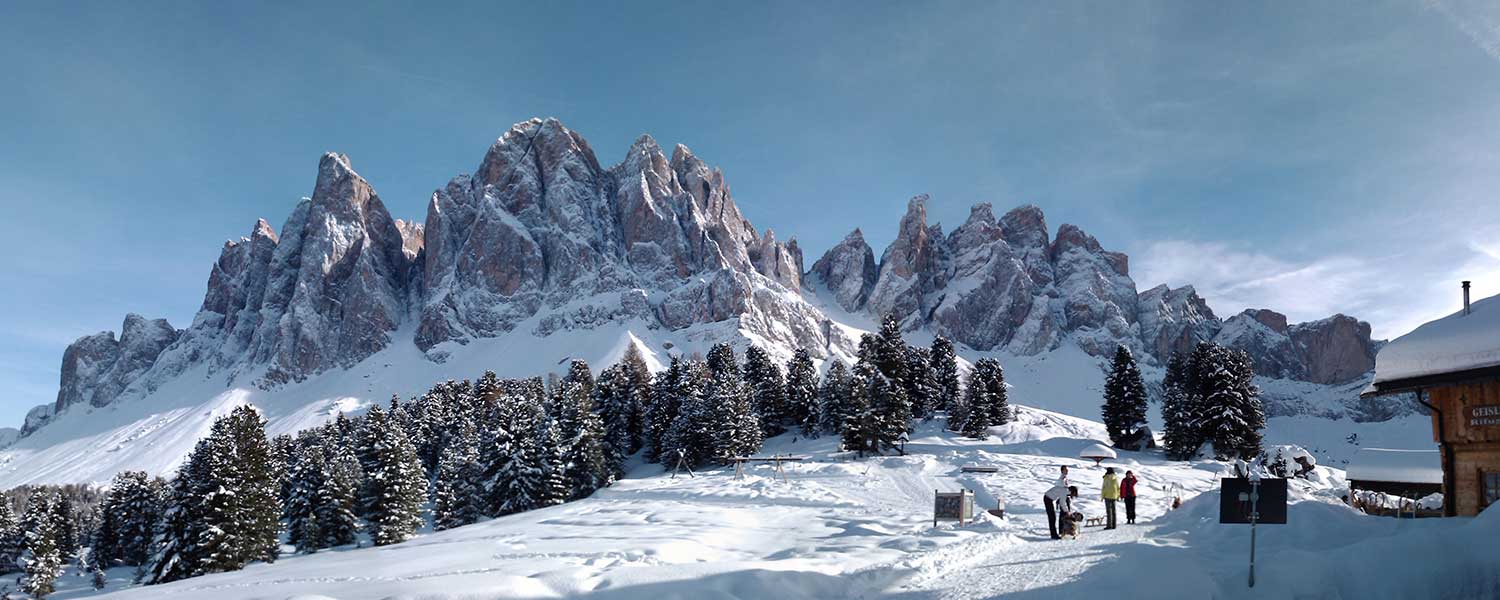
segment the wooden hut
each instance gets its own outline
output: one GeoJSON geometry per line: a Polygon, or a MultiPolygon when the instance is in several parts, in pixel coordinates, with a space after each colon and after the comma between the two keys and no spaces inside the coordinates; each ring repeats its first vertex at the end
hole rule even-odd
{"type": "Polygon", "coordinates": [[[1444,515],[1473,516],[1500,500],[1500,296],[1494,296],[1469,304],[1469,283],[1464,281],[1464,308],[1456,313],[1428,323],[1386,345],[1377,356],[1375,380],[1362,394],[1369,396],[1413,395],[1431,414],[1434,440],[1438,445],[1443,473],[1444,515]]]}

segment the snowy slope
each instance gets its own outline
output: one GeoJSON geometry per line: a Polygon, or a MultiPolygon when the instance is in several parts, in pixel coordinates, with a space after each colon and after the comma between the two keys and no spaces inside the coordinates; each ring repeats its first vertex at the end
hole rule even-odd
{"type": "MultiPolygon", "coordinates": [[[[333,550],[159,586],[130,588],[128,569],[112,570],[104,598],[413,598],[434,599],[586,597],[595,598],[866,598],[879,596],[970,599],[1013,593],[1023,598],[1088,597],[1090,590],[1109,589],[1118,597],[1233,598],[1325,597],[1328,589],[1360,593],[1340,597],[1405,598],[1423,582],[1462,592],[1470,575],[1494,572],[1498,559],[1477,554],[1450,566],[1411,561],[1396,570],[1373,567],[1365,550],[1392,557],[1405,544],[1424,549],[1443,539],[1477,542],[1500,531],[1497,519],[1403,522],[1359,515],[1333,501],[1345,486],[1342,471],[1320,467],[1309,481],[1294,481],[1293,525],[1262,529],[1262,593],[1248,594],[1243,587],[1245,528],[1217,525],[1215,488],[1226,467],[1213,462],[1167,462],[1157,454],[1124,452],[1110,465],[1135,471],[1140,478],[1140,525],[1107,532],[1088,527],[1078,540],[1049,541],[1040,498],[1065,464],[1082,490],[1078,508],[1088,515],[1100,515],[1099,468],[1075,455],[1104,434],[1099,423],[1021,406],[1019,421],[993,430],[989,441],[961,440],[942,430],[940,420],[918,426],[907,455],[856,460],[835,451],[835,439],[773,438],[764,452],[808,455],[809,461],[788,466],[786,482],[762,464],[737,481],[729,468],[673,478],[654,465],[639,466],[628,478],[584,500],[435,533],[389,547],[333,550]],[[974,489],[981,509],[1005,503],[1008,519],[981,516],[978,523],[965,527],[930,522],[933,490],[974,489]],[[964,474],[965,465],[996,466],[997,474],[964,474]],[[1182,511],[1167,510],[1175,493],[1188,500],[1182,511]],[[1325,567],[1355,580],[1322,574],[1325,567]]],[[[59,598],[91,597],[83,578],[69,576],[59,598]]]]}

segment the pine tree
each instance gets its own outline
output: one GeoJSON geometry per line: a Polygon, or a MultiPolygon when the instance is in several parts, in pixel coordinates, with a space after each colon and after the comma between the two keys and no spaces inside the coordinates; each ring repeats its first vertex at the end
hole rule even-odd
{"type": "Polygon", "coordinates": [[[646,458],[654,462],[667,463],[676,459],[675,448],[669,440],[669,434],[678,418],[683,394],[682,390],[685,376],[683,362],[677,357],[673,357],[667,369],[657,374],[653,379],[649,399],[644,409],[644,437],[646,458]]]}
{"type": "Polygon", "coordinates": [[[543,411],[535,422],[535,428],[533,432],[535,445],[534,462],[528,466],[535,480],[534,509],[563,503],[568,497],[570,490],[564,454],[564,446],[558,426],[553,416],[543,411]]]}
{"type": "Polygon", "coordinates": [[[359,462],[350,446],[334,442],[325,438],[325,458],[327,462],[327,475],[322,488],[318,490],[315,514],[320,536],[317,547],[326,548],[347,545],[356,543],[359,526],[357,511],[359,491],[363,481],[363,472],[359,462]]]}
{"type": "MultiPolygon", "coordinates": [[[[950,398],[947,402],[947,429],[967,435],[973,432],[964,430],[970,421],[973,412],[970,408],[970,400],[966,391],[950,398]]],[[[984,412],[982,423],[984,430],[987,430],[988,413],[984,412]]]]}
{"type": "Polygon", "coordinates": [[[852,410],[850,398],[852,388],[848,368],[841,360],[834,358],[823,378],[818,394],[818,418],[820,431],[834,435],[843,435],[845,425],[852,410]]]}
{"type": "Polygon", "coordinates": [[[1261,431],[1265,425],[1264,411],[1258,396],[1258,389],[1253,383],[1253,369],[1250,359],[1243,351],[1230,349],[1214,344],[1207,344],[1206,351],[1194,365],[1198,387],[1196,401],[1198,405],[1196,428],[1205,439],[1213,444],[1216,457],[1220,460],[1235,458],[1249,460],[1261,452],[1261,431]]]}
{"type": "Polygon", "coordinates": [[[991,426],[1003,425],[1012,421],[1014,415],[1008,401],[1008,391],[1005,381],[1003,366],[995,359],[986,357],[975,362],[975,368],[984,372],[983,382],[987,389],[986,396],[988,400],[989,421],[991,426]]]}
{"type": "Polygon", "coordinates": [[[365,417],[360,437],[360,452],[365,475],[360,504],[374,545],[385,545],[398,543],[410,538],[423,521],[421,511],[426,499],[427,478],[415,449],[404,431],[385,418],[375,406],[365,417]]]}
{"type": "Polygon", "coordinates": [[[235,569],[242,567],[244,563],[255,560],[274,562],[279,551],[280,507],[278,492],[282,475],[269,440],[265,433],[265,421],[253,407],[247,405],[236,408],[230,415],[233,453],[238,466],[234,472],[240,477],[230,483],[236,491],[238,507],[235,517],[241,530],[235,569]]]}
{"type": "Polygon", "coordinates": [[[800,348],[795,351],[787,366],[786,393],[786,403],[788,410],[788,424],[797,427],[802,436],[815,436],[819,429],[819,399],[816,368],[808,352],[800,348]]]}
{"type": "Polygon", "coordinates": [[[50,518],[53,524],[52,529],[55,540],[55,545],[64,564],[74,561],[78,555],[80,537],[78,532],[77,521],[72,502],[68,495],[58,493],[51,504],[50,518]]]}
{"type": "Polygon", "coordinates": [[[878,439],[881,429],[875,401],[872,389],[878,386],[883,386],[885,379],[870,361],[859,361],[855,366],[849,378],[848,390],[843,400],[843,408],[844,419],[840,428],[841,446],[844,450],[855,451],[860,458],[869,453],[877,453],[879,446],[878,439]]]}
{"type": "Polygon", "coordinates": [[[594,409],[593,396],[595,385],[586,363],[575,360],[568,376],[557,385],[553,400],[557,413],[558,434],[561,441],[561,461],[566,488],[565,499],[572,500],[585,497],[602,487],[609,485],[614,480],[614,469],[606,459],[604,424],[594,409]]]}
{"type": "Polygon", "coordinates": [[[200,563],[204,553],[199,544],[200,537],[210,528],[206,518],[206,506],[202,500],[217,481],[213,480],[210,462],[213,456],[225,452],[220,438],[212,434],[199,440],[172,482],[168,504],[159,534],[156,539],[150,583],[166,583],[202,574],[200,563]]]}
{"type": "Polygon", "coordinates": [[[882,454],[888,449],[895,449],[903,456],[905,452],[904,446],[909,434],[911,417],[910,404],[904,389],[899,380],[893,380],[876,371],[869,381],[868,393],[877,417],[873,451],[882,454]]]}
{"type": "Polygon", "coordinates": [[[60,533],[56,528],[58,524],[51,516],[57,505],[61,504],[62,497],[54,493],[46,496],[38,495],[33,497],[28,508],[28,518],[23,519],[32,525],[26,533],[26,545],[20,560],[24,575],[21,586],[22,591],[37,599],[44,598],[55,591],[55,582],[62,574],[66,562],[58,545],[60,533]]]}
{"type": "Polygon", "coordinates": [[[787,404],[784,377],[780,368],[765,351],[752,345],[746,352],[743,374],[743,382],[750,397],[753,410],[760,423],[763,437],[771,437],[785,432],[790,419],[787,404]]]}
{"type": "Polygon", "coordinates": [[[1109,436],[1114,445],[1123,448],[1127,440],[1134,440],[1140,428],[1146,424],[1147,394],[1141,373],[1131,352],[1125,345],[1117,346],[1110,372],[1105,383],[1104,402],[1101,408],[1103,421],[1109,436]]]}
{"type": "MultiPolygon", "coordinates": [[[[932,377],[936,387],[937,399],[935,408],[952,411],[949,403],[960,397],[960,381],[955,350],[951,341],[944,337],[938,335],[934,340],[931,346],[929,359],[932,377]]],[[[953,428],[951,414],[950,416],[950,428],[953,428]]]]}
{"type": "Polygon", "coordinates": [[[539,405],[524,395],[508,396],[507,401],[491,409],[491,415],[488,419],[488,432],[482,437],[479,455],[482,464],[486,512],[491,515],[504,515],[533,508],[535,504],[533,498],[536,481],[526,467],[535,459],[534,441],[529,434],[534,426],[532,421],[541,410],[539,405]]]}
{"type": "Polygon", "coordinates": [[[987,379],[993,375],[990,369],[981,367],[980,363],[976,363],[968,375],[965,387],[965,392],[959,412],[964,414],[957,430],[967,437],[978,439],[988,438],[988,429],[993,423],[993,414],[991,408],[994,402],[990,394],[993,388],[987,379]]]}
{"type": "Polygon", "coordinates": [[[152,538],[158,516],[162,509],[162,483],[141,471],[125,471],[114,476],[105,498],[99,506],[100,522],[92,537],[91,561],[105,568],[122,565],[139,566],[148,563],[152,538]]]}
{"type": "Polygon", "coordinates": [[[629,445],[627,455],[640,451],[644,445],[647,426],[645,410],[652,396],[652,376],[645,360],[635,343],[629,344],[619,365],[624,371],[624,388],[629,399],[623,402],[628,408],[627,430],[629,437],[629,445]]]}
{"type": "Polygon", "coordinates": [[[287,521],[288,541],[298,552],[311,553],[322,547],[322,536],[317,515],[321,498],[320,493],[328,478],[328,470],[322,442],[315,434],[304,437],[299,452],[299,460],[289,476],[290,490],[286,497],[285,512],[287,521]]]}
{"type": "Polygon", "coordinates": [[[478,459],[477,435],[471,425],[461,432],[460,437],[450,442],[439,462],[438,471],[433,487],[433,525],[435,530],[443,530],[470,524],[476,522],[483,516],[484,508],[483,488],[480,481],[482,474],[478,459]]]}
{"type": "Polygon", "coordinates": [[[630,454],[632,443],[630,429],[632,415],[639,412],[635,405],[635,396],[628,387],[628,378],[623,364],[617,364],[603,370],[596,381],[593,403],[597,414],[603,426],[603,448],[605,464],[614,479],[623,476],[624,464],[630,454]]]}
{"type": "Polygon", "coordinates": [[[1161,409],[1164,426],[1163,443],[1167,457],[1174,460],[1189,460],[1196,454],[1201,444],[1201,437],[1196,429],[1191,405],[1192,401],[1190,390],[1193,386],[1188,358],[1174,353],[1168,362],[1162,385],[1162,404],[1161,409]]]}
{"type": "Polygon", "coordinates": [[[14,572],[20,569],[15,560],[24,548],[25,540],[21,525],[13,511],[7,498],[0,496],[0,575],[14,572]]]}
{"type": "Polygon", "coordinates": [[[707,356],[708,377],[702,396],[705,411],[710,414],[711,457],[722,461],[737,456],[748,456],[758,451],[763,440],[761,425],[751,404],[750,396],[747,392],[732,347],[722,343],[714,346],[707,356]]]}
{"type": "Polygon", "coordinates": [[[911,406],[910,410],[912,417],[924,420],[931,420],[940,400],[940,390],[932,366],[930,349],[908,345],[906,352],[907,376],[902,383],[911,406]]]}
{"type": "MultiPolygon", "coordinates": [[[[899,383],[908,380],[907,346],[902,337],[900,323],[894,316],[888,315],[883,319],[879,332],[873,336],[873,350],[868,357],[861,353],[861,360],[871,360],[875,367],[891,382],[899,383]]],[[[861,343],[862,348],[865,342],[862,338],[861,343]]]]}

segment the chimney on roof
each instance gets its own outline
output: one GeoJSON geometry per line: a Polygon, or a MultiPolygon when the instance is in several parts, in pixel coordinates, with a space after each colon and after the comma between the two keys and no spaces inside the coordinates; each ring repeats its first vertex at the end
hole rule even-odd
{"type": "Polygon", "coordinates": [[[1470,304],[1470,281],[1462,281],[1463,299],[1463,314],[1467,315],[1471,313],[1470,304]]]}

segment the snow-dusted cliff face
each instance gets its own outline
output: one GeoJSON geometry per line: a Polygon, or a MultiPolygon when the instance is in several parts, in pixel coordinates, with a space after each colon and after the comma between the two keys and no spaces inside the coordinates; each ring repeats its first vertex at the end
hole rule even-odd
{"type": "Polygon", "coordinates": [[[602,168],[586,140],[554,119],[519,122],[489,148],[474,175],[459,175],[433,194],[425,223],[392,219],[377,194],[343,154],[323,155],[311,196],[298,203],[278,234],[264,219],[246,237],[226,243],[211,271],[203,303],[190,328],[179,332],[164,322],[128,316],[118,341],[111,331],[81,338],[65,351],[58,401],[29,415],[24,431],[34,431],[76,403],[100,408],[128,393],[143,395],[197,367],[226,383],[269,389],[354,365],[390,346],[398,329],[414,332],[404,338],[437,364],[471,341],[507,335],[520,327],[533,336],[625,324],[674,332],[714,323],[712,331],[692,332],[708,342],[726,338],[786,349],[809,348],[816,357],[849,353],[854,342],[802,297],[803,259],[795,240],[780,242],[769,229],[761,235],[739,212],[724,176],[679,144],[669,159],[649,135],[637,139],[619,165],[602,168]]]}
{"type": "MultiPolygon", "coordinates": [[[[412,392],[440,377],[472,377],[486,367],[524,376],[565,363],[569,356],[615,357],[623,343],[640,343],[648,355],[698,352],[719,341],[759,345],[784,358],[803,347],[818,358],[851,356],[861,325],[832,319],[898,316],[906,328],[951,337],[967,357],[989,352],[1035,358],[1060,349],[1099,358],[1126,344],[1154,366],[1202,341],[1215,340],[1248,350],[1262,375],[1319,384],[1345,383],[1371,370],[1374,353],[1368,325],[1342,315],[1294,326],[1272,311],[1252,311],[1221,321],[1191,287],[1137,290],[1126,255],[1110,251],[1076,225],[1050,230],[1039,207],[1022,206],[997,217],[989,204],[974,205],[966,221],[950,232],[927,222],[925,195],[910,200],[897,237],[878,258],[857,228],[806,270],[798,243],[758,230],[740,213],[724,175],[679,144],[668,154],[649,136],[640,136],[615,166],[603,166],[586,140],[554,119],[534,119],[516,124],[488,149],[474,173],[456,176],[432,195],[424,221],[395,220],[345,155],[322,156],[311,195],[297,204],[278,232],[261,219],[244,238],[226,243],[212,267],[201,309],[187,330],[131,315],[119,332],[84,336],[66,350],[57,401],[30,412],[23,433],[133,399],[199,394],[167,402],[178,409],[231,390],[228,397],[278,402],[284,414],[311,419],[297,405],[317,398],[322,410],[357,399],[412,392]]],[[[159,413],[143,409],[129,440],[157,434],[159,413]]]]}
{"type": "Polygon", "coordinates": [[[896,238],[884,252],[873,280],[866,256],[874,255],[861,236],[851,235],[813,265],[814,285],[823,285],[845,310],[863,312],[873,317],[894,314],[911,330],[926,328],[980,351],[997,350],[1019,355],[1034,355],[1056,349],[1066,341],[1095,356],[1106,356],[1121,344],[1144,353],[1148,362],[1164,364],[1173,353],[1186,353],[1201,341],[1214,341],[1247,351],[1262,376],[1337,385],[1365,375],[1373,368],[1376,346],[1368,324],[1343,315],[1289,326],[1285,316],[1270,310],[1249,310],[1222,322],[1190,285],[1175,289],[1162,286],[1138,293],[1125,254],[1105,250],[1097,240],[1075,225],[1063,224],[1052,238],[1041,210],[1033,206],[1018,207],[997,220],[989,204],[975,205],[965,223],[945,236],[939,225],[926,223],[926,195],[911,199],[896,238]]]}

